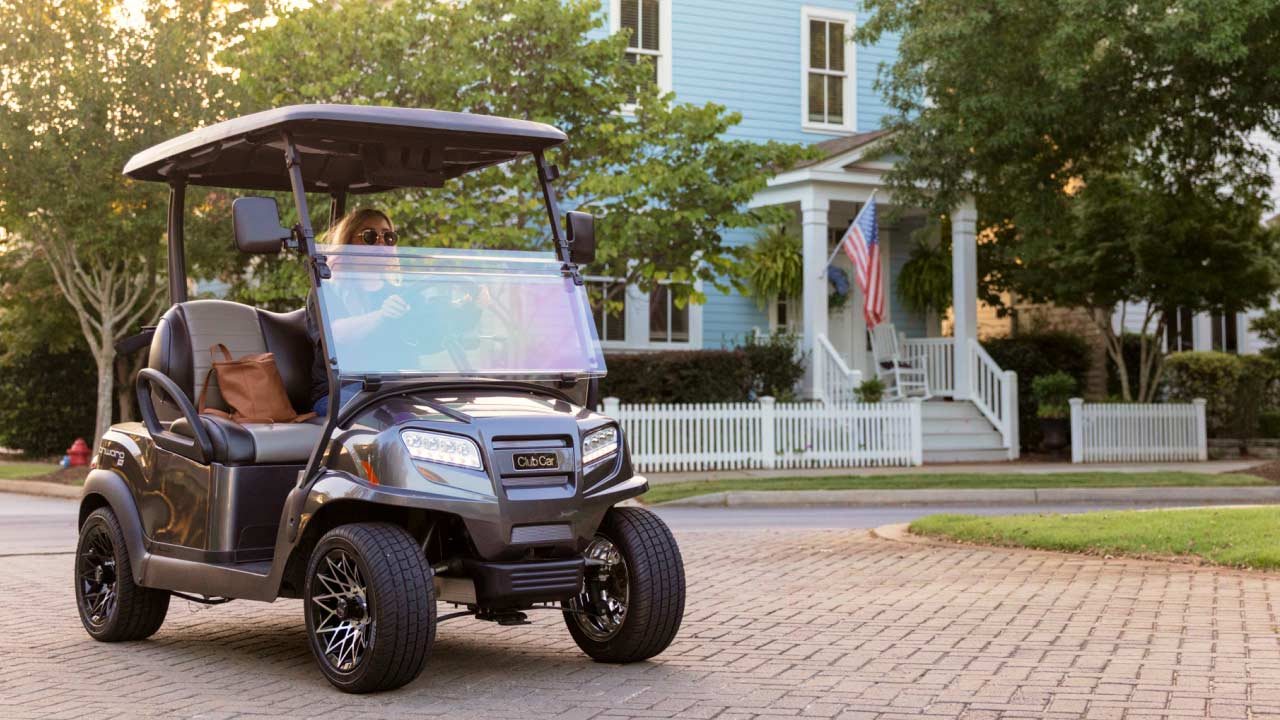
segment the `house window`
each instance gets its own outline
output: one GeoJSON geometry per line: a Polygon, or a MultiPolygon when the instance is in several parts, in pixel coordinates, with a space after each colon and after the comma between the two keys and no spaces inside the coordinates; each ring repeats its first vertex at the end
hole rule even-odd
{"type": "Polygon", "coordinates": [[[802,45],[804,76],[802,82],[802,125],[811,130],[846,132],[853,130],[853,86],[850,79],[854,48],[852,43],[853,17],[850,13],[805,8],[802,14],[802,45]]]}
{"type": "Polygon", "coordinates": [[[649,299],[649,342],[654,343],[688,343],[690,338],[690,307],[688,303],[682,308],[676,306],[673,295],[666,284],[654,288],[649,299]]]}
{"type": "Polygon", "coordinates": [[[626,342],[626,285],[619,281],[604,279],[590,279],[587,283],[588,296],[599,339],[604,342],[626,342]]]}
{"type": "Polygon", "coordinates": [[[651,68],[651,79],[662,92],[671,91],[671,63],[670,0],[612,0],[612,28],[614,32],[626,32],[628,36],[628,45],[625,58],[632,63],[647,63],[651,68]]]}
{"type": "Polygon", "coordinates": [[[1213,313],[1211,317],[1212,350],[1233,353],[1237,353],[1239,349],[1237,315],[1233,313],[1221,314],[1213,313]]]}

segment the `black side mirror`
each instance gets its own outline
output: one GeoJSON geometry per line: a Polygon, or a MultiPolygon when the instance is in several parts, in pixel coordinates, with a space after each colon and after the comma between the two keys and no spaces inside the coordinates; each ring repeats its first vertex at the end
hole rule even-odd
{"type": "Polygon", "coordinates": [[[283,244],[291,235],[290,231],[281,226],[278,208],[275,199],[262,197],[243,197],[233,201],[234,236],[237,248],[242,252],[259,254],[280,252],[283,244]]]}
{"type": "Polygon", "coordinates": [[[567,235],[570,251],[570,262],[580,266],[587,265],[595,261],[596,248],[594,230],[594,217],[588,213],[571,211],[567,213],[567,235]]]}

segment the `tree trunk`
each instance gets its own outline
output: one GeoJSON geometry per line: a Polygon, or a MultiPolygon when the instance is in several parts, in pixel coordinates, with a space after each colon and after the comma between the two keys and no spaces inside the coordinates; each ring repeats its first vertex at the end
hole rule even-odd
{"type": "Polygon", "coordinates": [[[95,356],[98,373],[97,400],[95,429],[92,447],[96,448],[104,433],[110,428],[112,421],[114,374],[114,349],[105,350],[99,349],[95,356]]]}

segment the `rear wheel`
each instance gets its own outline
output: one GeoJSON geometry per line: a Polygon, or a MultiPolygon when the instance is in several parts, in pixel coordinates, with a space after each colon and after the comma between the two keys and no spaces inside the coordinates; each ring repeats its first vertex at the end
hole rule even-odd
{"type": "Polygon", "coordinates": [[[116,517],[109,507],[97,509],[88,517],[81,529],[75,563],[75,591],[80,618],[86,630],[95,639],[106,642],[141,640],[153,635],[161,626],[166,616],[170,598],[169,592],[138,586],[134,581],[123,532],[116,517]]]}
{"type": "Polygon", "coordinates": [[[648,659],[665,650],[678,632],[683,616],[685,597],[685,582],[682,559],[676,541],[667,526],[654,514],[641,508],[613,508],[608,513],[585,555],[589,561],[582,593],[565,604],[565,621],[571,635],[582,650],[597,661],[625,663],[648,659]]]}
{"type": "Polygon", "coordinates": [[[334,686],[346,692],[359,693],[393,689],[409,683],[421,673],[435,636],[435,602],[431,571],[416,541],[401,527],[386,523],[359,523],[337,527],[321,538],[310,559],[304,595],[306,624],[311,648],[322,671],[334,686]]]}

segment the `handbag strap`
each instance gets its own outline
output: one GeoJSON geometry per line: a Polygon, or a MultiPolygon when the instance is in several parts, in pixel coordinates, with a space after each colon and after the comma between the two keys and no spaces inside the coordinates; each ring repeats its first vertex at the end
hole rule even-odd
{"type": "MultiPolygon", "coordinates": [[[[214,352],[220,350],[224,358],[224,362],[232,362],[233,358],[228,349],[223,343],[216,343],[209,348],[211,359],[210,367],[203,381],[197,404],[197,412],[203,414],[208,409],[206,405],[207,393],[210,381],[215,372],[217,361],[214,356],[214,352]]],[[[223,411],[215,411],[211,414],[221,413],[223,411]]],[[[230,418],[225,412],[221,414],[230,418]]]]}

